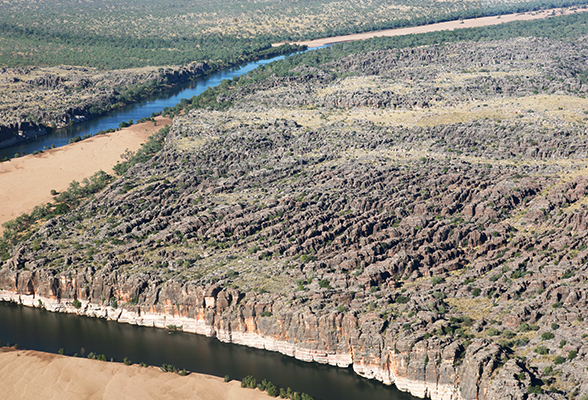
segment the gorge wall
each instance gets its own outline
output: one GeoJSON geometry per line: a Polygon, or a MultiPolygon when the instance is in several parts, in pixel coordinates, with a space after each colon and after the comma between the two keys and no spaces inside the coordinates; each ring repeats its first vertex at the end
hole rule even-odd
{"type": "Polygon", "coordinates": [[[21,238],[6,235],[13,247],[0,265],[0,288],[3,298],[30,305],[150,326],[182,326],[182,330],[214,336],[220,340],[283,352],[300,359],[353,367],[357,373],[433,399],[571,399],[588,395],[588,337],[585,319],[588,308],[588,104],[585,77],[588,53],[586,37],[572,43],[530,38],[508,40],[346,53],[341,46],[296,56],[210,90],[207,94],[186,103],[183,114],[175,118],[164,149],[71,211],[35,226],[21,238]]]}
{"type": "Polygon", "coordinates": [[[162,89],[204,76],[211,72],[211,67],[206,63],[198,63],[182,67],[156,68],[145,68],[136,70],[100,71],[90,68],[79,67],[25,68],[0,69],[0,88],[6,96],[6,100],[0,110],[0,148],[5,148],[24,142],[32,138],[48,134],[53,129],[85,121],[106,112],[140,100],[162,89]]]}
{"type": "MultiPolygon", "coordinates": [[[[137,292],[137,282],[116,282],[116,275],[97,278],[96,284],[86,288],[78,287],[77,282],[84,281],[84,277],[46,279],[36,274],[22,273],[1,276],[0,287],[14,289],[0,291],[0,300],[13,302],[27,306],[41,307],[54,312],[64,312],[150,327],[180,329],[185,332],[205,335],[225,342],[278,352],[304,361],[324,363],[342,367],[352,366],[355,372],[364,377],[391,384],[416,396],[450,400],[470,398],[493,398],[485,396],[489,382],[480,381],[480,371],[489,378],[497,365],[502,356],[500,348],[482,340],[468,347],[468,352],[461,354],[464,349],[448,340],[427,340],[423,338],[398,340],[386,337],[378,326],[368,330],[359,316],[339,313],[316,315],[310,309],[294,310],[279,301],[268,304],[251,299],[235,290],[221,290],[216,286],[205,288],[169,284],[145,296],[158,298],[159,305],[141,305],[112,308],[108,303],[87,296],[88,288],[93,295],[104,296],[115,294],[118,299],[130,299],[131,294],[137,292]],[[73,304],[73,299],[79,299],[81,306],[77,309],[73,304]],[[102,285],[105,280],[115,284],[106,288],[102,285]],[[71,298],[57,297],[69,294],[71,298]],[[127,294],[120,291],[131,289],[127,294]]],[[[513,373],[522,372],[520,366],[510,366],[513,373]]]]}

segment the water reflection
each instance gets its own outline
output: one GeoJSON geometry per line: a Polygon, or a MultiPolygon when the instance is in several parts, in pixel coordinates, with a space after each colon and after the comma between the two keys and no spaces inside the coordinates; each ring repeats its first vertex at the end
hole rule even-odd
{"type": "Polygon", "coordinates": [[[24,143],[0,150],[0,159],[4,157],[13,157],[15,153],[32,153],[52,146],[59,147],[68,144],[71,137],[93,134],[101,130],[117,128],[121,122],[131,119],[136,122],[142,118],[150,117],[154,113],[161,111],[166,107],[172,107],[179,103],[183,98],[187,99],[200,94],[208,88],[219,85],[221,81],[245,74],[260,66],[282,59],[286,56],[278,56],[267,60],[260,60],[229,70],[224,70],[197,81],[190,81],[173,88],[161,92],[139,103],[133,104],[111,112],[101,117],[96,118],[89,121],[56,130],[50,134],[36,138],[24,143]]]}
{"type": "Polygon", "coordinates": [[[68,355],[93,352],[121,362],[125,356],[136,363],[143,362],[152,365],[172,364],[181,369],[220,376],[228,375],[238,380],[247,375],[253,375],[259,380],[263,378],[270,380],[279,387],[290,387],[297,391],[306,392],[318,400],[336,399],[413,400],[417,398],[375,381],[360,378],[352,370],[311,363],[305,363],[277,353],[222,343],[215,339],[181,332],[171,333],[161,329],[140,327],[112,322],[100,319],[61,314],[0,302],[0,339],[4,345],[8,342],[17,343],[23,348],[56,353],[62,347],[68,355]]]}

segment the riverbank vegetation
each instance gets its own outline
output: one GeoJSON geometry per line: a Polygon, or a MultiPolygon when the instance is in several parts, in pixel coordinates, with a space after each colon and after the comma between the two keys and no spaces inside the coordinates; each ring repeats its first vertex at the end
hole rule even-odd
{"type": "MultiPolygon", "coordinates": [[[[55,202],[36,206],[31,213],[25,213],[14,219],[2,224],[3,232],[0,241],[0,260],[5,260],[9,258],[12,250],[17,244],[27,239],[35,232],[48,220],[66,213],[74,209],[100,191],[115,180],[114,177],[100,170],[91,177],[80,182],[72,181],[68,189],[60,193],[53,190],[50,192],[54,197],[55,202]]],[[[146,143],[136,152],[127,152],[121,155],[122,160],[113,168],[118,175],[122,175],[131,167],[139,163],[146,162],[162,149],[167,135],[170,130],[170,126],[166,125],[148,139],[146,143]]]]}
{"type": "Polygon", "coordinates": [[[0,3],[0,65],[9,67],[66,65],[91,66],[103,69],[115,69],[147,66],[184,65],[195,61],[218,62],[228,65],[233,65],[255,57],[265,57],[275,53],[269,45],[274,42],[299,40],[409,26],[413,26],[460,19],[586,4],[588,0],[533,0],[529,1],[497,0],[490,2],[455,0],[444,2],[410,0],[401,4],[392,4],[384,0],[334,2],[329,0],[290,2],[230,2],[215,0],[205,3],[152,0],[109,0],[93,3],[66,0],[59,3],[37,2],[32,6],[25,0],[0,3]]]}
{"type": "Polygon", "coordinates": [[[31,213],[25,213],[14,219],[2,224],[3,230],[2,237],[0,240],[0,260],[6,260],[10,255],[12,249],[20,242],[27,239],[48,220],[57,216],[64,214],[78,206],[87,199],[104,188],[109,184],[115,179],[101,170],[88,179],[84,179],[81,183],[76,181],[72,181],[68,189],[60,193],[53,191],[55,202],[36,206],[31,213]]]}
{"type": "MultiPolygon", "coordinates": [[[[273,75],[284,78],[303,75],[306,68],[314,68],[342,57],[365,52],[395,49],[415,48],[421,46],[432,46],[458,42],[481,42],[523,37],[547,38],[571,43],[588,34],[588,13],[580,13],[540,20],[513,22],[508,24],[448,31],[443,31],[393,37],[379,37],[371,39],[332,45],[320,51],[312,51],[295,55],[278,62],[263,66],[246,75],[223,81],[220,85],[208,89],[201,94],[179,103],[167,111],[168,115],[177,115],[183,110],[199,108],[222,110],[229,108],[234,97],[229,93],[237,91],[238,87],[261,81],[273,75]]],[[[333,70],[329,72],[332,78],[345,78],[353,73],[346,70],[333,70]]]]}

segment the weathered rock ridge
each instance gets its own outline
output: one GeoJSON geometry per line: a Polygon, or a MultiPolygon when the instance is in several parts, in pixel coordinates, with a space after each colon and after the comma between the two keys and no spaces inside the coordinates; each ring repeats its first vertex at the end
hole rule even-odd
{"type": "Polygon", "coordinates": [[[588,106],[579,70],[588,56],[584,42],[565,44],[535,38],[350,55],[318,65],[306,65],[303,56],[286,74],[278,64],[237,82],[215,98],[227,111],[193,110],[176,119],[164,149],[149,162],[132,167],[125,176],[72,212],[48,221],[19,246],[0,267],[0,296],[25,304],[151,326],[179,325],[186,331],[210,335],[225,341],[279,351],[303,360],[353,366],[357,373],[433,399],[563,399],[588,393],[588,344],[585,317],[588,307],[588,138],[585,117],[588,106]],[[435,83],[442,101],[422,97],[428,105],[405,107],[386,102],[372,109],[380,93],[410,89],[416,99],[435,83]],[[360,85],[373,88],[362,92],[368,103],[349,101],[360,85]],[[501,80],[501,88],[479,85],[489,75],[501,80]],[[427,78],[405,82],[410,74],[427,78]]]}
{"type": "Polygon", "coordinates": [[[144,97],[167,86],[181,83],[206,75],[212,68],[205,62],[184,67],[150,68],[104,72],[82,67],[29,68],[0,68],[0,89],[4,93],[5,99],[0,110],[0,148],[9,147],[35,137],[48,134],[52,129],[81,122],[105,112],[139,100],[144,97]]]}

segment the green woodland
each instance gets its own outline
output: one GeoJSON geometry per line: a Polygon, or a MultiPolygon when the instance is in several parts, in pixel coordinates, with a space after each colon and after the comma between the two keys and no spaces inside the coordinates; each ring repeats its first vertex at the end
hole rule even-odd
{"type": "Polygon", "coordinates": [[[0,4],[0,66],[9,67],[69,65],[90,66],[106,69],[116,69],[147,66],[181,65],[196,61],[208,61],[235,64],[267,51],[274,42],[307,39],[415,25],[451,20],[576,5],[588,4],[588,0],[537,0],[531,1],[497,0],[490,2],[456,0],[444,2],[404,0],[393,4],[384,0],[334,2],[329,0],[287,2],[274,0],[229,2],[216,0],[189,2],[181,0],[113,0],[83,1],[65,0],[58,3],[45,1],[14,0],[0,4]]]}
{"type": "MultiPolygon", "coordinates": [[[[209,88],[200,95],[183,101],[174,107],[166,110],[165,115],[177,115],[183,110],[188,110],[198,108],[225,109],[231,106],[230,101],[220,102],[218,100],[226,97],[218,95],[226,94],[241,85],[245,85],[253,81],[261,81],[271,75],[282,76],[292,76],[302,73],[292,71],[298,66],[305,65],[309,67],[315,67],[333,60],[352,54],[397,48],[401,49],[422,46],[427,46],[466,41],[484,41],[506,39],[520,37],[543,37],[552,39],[572,42],[588,34],[588,13],[579,13],[570,15],[540,20],[515,22],[499,25],[477,28],[471,28],[452,31],[443,31],[394,37],[381,37],[368,40],[343,43],[332,45],[322,51],[312,51],[291,56],[281,61],[272,63],[261,67],[250,73],[230,80],[226,80],[214,88],[209,88]]],[[[580,76],[581,80],[588,82],[588,76],[580,76]]],[[[337,75],[338,78],[345,78],[346,73],[337,75]]],[[[584,71],[572,71],[572,73],[584,74],[584,71]]]]}

